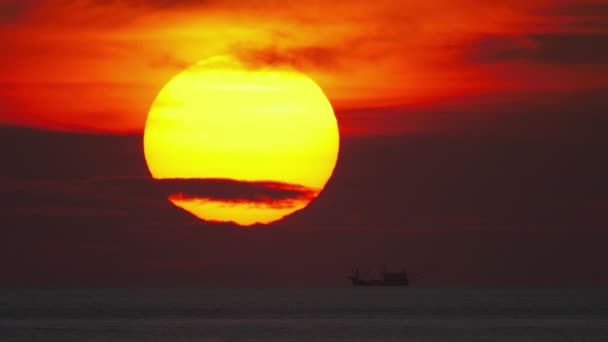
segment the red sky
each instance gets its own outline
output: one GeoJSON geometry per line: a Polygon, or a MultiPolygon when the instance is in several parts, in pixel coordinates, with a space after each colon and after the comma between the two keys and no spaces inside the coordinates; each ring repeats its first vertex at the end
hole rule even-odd
{"type": "MultiPolygon", "coordinates": [[[[534,102],[550,94],[604,90],[608,87],[607,68],[608,6],[605,1],[588,0],[496,1],[471,0],[453,1],[312,1],[308,2],[246,1],[165,1],[161,0],[115,1],[0,1],[0,122],[72,131],[137,132],[142,131],[149,106],[159,90],[173,75],[197,61],[219,54],[233,54],[252,65],[288,64],[307,72],[322,86],[339,113],[344,134],[375,134],[429,130],[416,124],[426,117],[422,112],[453,105],[453,101],[467,102],[470,106],[509,94],[526,94],[526,102],[534,102]],[[349,113],[362,109],[384,109],[357,116],[349,113]],[[386,108],[399,108],[398,123],[386,108]]],[[[493,102],[494,107],[509,105],[493,102]]]]}
{"type": "MultiPolygon", "coordinates": [[[[0,195],[0,286],[156,286],[348,285],[341,276],[353,267],[408,266],[420,286],[481,285],[517,286],[606,285],[608,195],[608,1],[566,0],[306,1],[136,0],[132,1],[0,0],[0,195]],[[233,54],[251,67],[286,64],[306,72],[322,87],[335,107],[342,136],[338,164],[324,192],[307,208],[270,227],[257,227],[247,230],[200,221],[168,204],[166,194],[185,184],[152,181],[142,153],[142,132],[149,106],[163,85],[190,64],[217,54],[233,54]]],[[[200,182],[189,188],[199,196],[218,196],[233,201],[247,201],[261,194],[245,183],[200,182]]],[[[277,191],[260,195],[281,198],[295,195],[277,191]]]]}

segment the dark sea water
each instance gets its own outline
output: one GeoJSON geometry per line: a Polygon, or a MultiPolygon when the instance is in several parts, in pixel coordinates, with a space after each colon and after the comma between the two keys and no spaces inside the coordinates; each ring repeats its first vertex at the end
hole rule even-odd
{"type": "Polygon", "coordinates": [[[0,290],[0,341],[299,341],[608,341],[608,289],[427,289],[405,288],[342,288],[314,289],[56,289],[0,290]]]}

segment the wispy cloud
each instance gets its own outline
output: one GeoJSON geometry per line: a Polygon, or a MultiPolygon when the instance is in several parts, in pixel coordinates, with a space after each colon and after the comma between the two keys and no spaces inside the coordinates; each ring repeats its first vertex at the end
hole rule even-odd
{"type": "Polygon", "coordinates": [[[482,35],[468,47],[466,52],[471,62],[480,63],[495,63],[524,60],[541,64],[564,64],[573,65],[608,64],[608,34],[591,34],[579,33],[575,34],[557,33],[522,35],[482,35]]]}
{"type": "Polygon", "coordinates": [[[236,56],[246,65],[254,68],[277,67],[284,66],[307,70],[313,69],[332,70],[340,68],[341,59],[345,58],[344,54],[337,47],[307,46],[285,48],[281,48],[273,46],[262,48],[248,48],[244,46],[237,46],[232,49],[236,56]]]}

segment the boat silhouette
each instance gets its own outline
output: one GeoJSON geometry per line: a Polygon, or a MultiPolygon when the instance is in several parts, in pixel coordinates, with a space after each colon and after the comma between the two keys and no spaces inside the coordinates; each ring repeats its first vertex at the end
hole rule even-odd
{"type": "Polygon", "coordinates": [[[353,270],[351,274],[346,277],[351,280],[353,286],[409,286],[409,281],[406,270],[404,269],[400,272],[388,272],[385,267],[381,274],[381,278],[376,278],[364,279],[360,277],[358,268],[353,270]]]}

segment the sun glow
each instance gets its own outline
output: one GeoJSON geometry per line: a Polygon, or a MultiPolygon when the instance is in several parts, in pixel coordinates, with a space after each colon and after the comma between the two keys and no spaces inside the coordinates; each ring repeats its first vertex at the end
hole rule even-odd
{"type": "MultiPolygon", "coordinates": [[[[311,190],[315,197],[322,190],[333,172],[339,148],[339,136],[337,124],[331,105],[317,84],[305,75],[294,70],[278,69],[251,69],[229,57],[216,57],[199,63],[177,75],[160,91],[150,110],[144,134],[144,150],[149,169],[154,178],[215,179],[229,179],[237,181],[269,181],[302,186],[311,190]]],[[[281,203],[273,203],[183,198],[176,194],[169,198],[176,205],[203,219],[213,221],[232,221],[242,225],[273,222],[308,205],[311,199],[291,199],[281,203]]]]}

